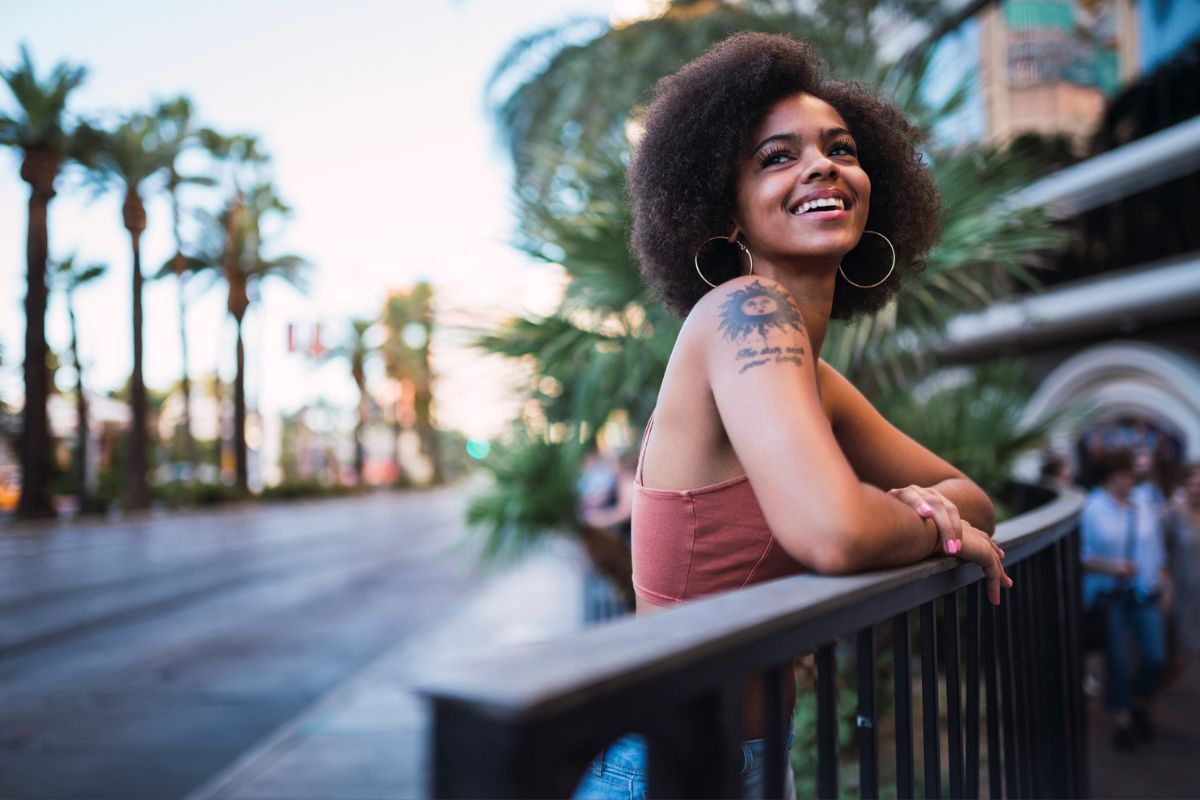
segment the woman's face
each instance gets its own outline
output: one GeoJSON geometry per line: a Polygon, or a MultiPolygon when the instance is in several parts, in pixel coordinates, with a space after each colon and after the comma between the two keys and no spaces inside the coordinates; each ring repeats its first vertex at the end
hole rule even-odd
{"type": "Polygon", "coordinates": [[[828,103],[804,92],[777,102],[754,132],[752,150],[739,168],[733,221],[754,253],[772,261],[802,258],[832,260],[835,264],[858,243],[867,222],[871,188],[870,179],[857,160],[857,146],[840,114],[828,103]],[[811,204],[819,197],[819,205],[811,204]]]}

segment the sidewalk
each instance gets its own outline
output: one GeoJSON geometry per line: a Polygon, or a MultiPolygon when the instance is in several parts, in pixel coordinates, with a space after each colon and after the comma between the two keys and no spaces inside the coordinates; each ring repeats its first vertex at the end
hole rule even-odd
{"type": "Polygon", "coordinates": [[[445,665],[489,647],[554,638],[581,629],[583,617],[583,582],[587,561],[582,549],[571,541],[559,538],[507,571],[490,578],[446,618],[435,620],[293,720],[221,773],[188,795],[187,800],[400,800],[426,797],[428,711],[413,687],[445,665]]]}
{"type": "Polygon", "coordinates": [[[1119,752],[1112,748],[1113,722],[1097,697],[1088,702],[1089,741],[1092,796],[1099,799],[1148,798],[1194,798],[1200,795],[1200,718],[1200,660],[1193,659],[1181,674],[1164,690],[1155,703],[1157,738],[1133,752],[1119,752]]]}

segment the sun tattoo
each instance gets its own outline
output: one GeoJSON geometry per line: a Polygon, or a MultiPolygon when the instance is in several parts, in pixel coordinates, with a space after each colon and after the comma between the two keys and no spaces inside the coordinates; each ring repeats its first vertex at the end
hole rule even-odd
{"type": "Polygon", "coordinates": [[[802,332],[802,318],[792,299],[784,292],[756,280],[746,288],[735,291],[723,304],[720,328],[729,342],[745,342],[736,353],[735,360],[740,365],[739,374],[756,367],[774,363],[803,366],[804,347],[769,343],[768,334],[773,327],[785,332],[790,328],[802,332]],[[752,346],[749,340],[756,331],[763,341],[760,347],[752,346]]]}
{"type": "Polygon", "coordinates": [[[802,330],[802,317],[790,297],[781,291],[756,280],[747,287],[737,290],[723,303],[720,327],[729,341],[735,342],[757,332],[765,341],[771,328],[802,330]]]}

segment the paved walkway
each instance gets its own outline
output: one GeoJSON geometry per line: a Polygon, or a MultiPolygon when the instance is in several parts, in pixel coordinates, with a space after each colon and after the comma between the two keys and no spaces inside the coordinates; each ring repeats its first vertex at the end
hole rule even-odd
{"type": "Polygon", "coordinates": [[[497,575],[447,618],[441,618],[388,653],[189,796],[188,800],[391,800],[426,797],[428,710],[413,688],[441,666],[498,645],[548,639],[580,629],[583,616],[583,578],[587,557],[570,541],[556,540],[511,570],[497,575]]]}
{"type": "Polygon", "coordinates": [[[1112,748],[1113,725],[1098,699],[1089,703],[1089,740],[1092,795],[1097,798],[1200,798],[1200,661],[1194,660],[1163,693],[1155,707],[1157,736],[1155,740],[1130,753],[1118,752],[1112,748]]]}

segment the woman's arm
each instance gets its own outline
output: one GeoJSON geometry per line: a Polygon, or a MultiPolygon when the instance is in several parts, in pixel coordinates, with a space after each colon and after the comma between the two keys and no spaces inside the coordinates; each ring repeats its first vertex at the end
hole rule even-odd
{"type": "Polygon", "coordinates": [[[903,502],[860,480],[843,454],[823,410],[818,391],[815,357],[798,311],[783,285],[766,278],[744,277],[727,282],[701,299],[686,323],[703,342],[708,379],[724,429],[746,473],[775,538],[795,558],[822,573],[837,574],[913,563],[938,551],[937,527],[903,502]]]}
{"type": "Polygon", "coordinates": [[[902,487],[933,489],[952,503],[960,517],[991,536],[995,530],[995,507],[987,494],[962,472],[899,430],[878,412],[864,395],[843,376],[825,362],[820,362],[819,367],[830,397],[833,414],[834,432],[844,454],[861,479],[884,490],[902,491],[902,487]]]}

